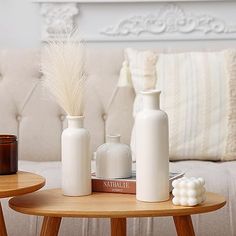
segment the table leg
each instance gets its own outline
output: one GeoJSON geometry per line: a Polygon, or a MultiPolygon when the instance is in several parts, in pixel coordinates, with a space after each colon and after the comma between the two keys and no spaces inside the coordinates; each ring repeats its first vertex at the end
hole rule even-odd
{"type": "Polygon", "coordinates": [[[1,203],[0,201],[0,236],[7,236],[7,232],[4,219],[2,208],[1,203]]]}
{"type": "Polygon", "coordinates": [[[61,217],[51,217],[45,216],[43,222],[43,224],[41,230],[40,236],[57,236],[58,234],[61,221],[61,217]]]}
{"type": "Polygon", "coordinates": [[[174,221],[177,233],[178,236],[195,236],[194,230],[190,214],[185,216],[173,216],[174,221]]]}
{"type": "Polygon", "coordinates": [[[111,236],[126,236],[126,218],[111,218],[111,236]]]}

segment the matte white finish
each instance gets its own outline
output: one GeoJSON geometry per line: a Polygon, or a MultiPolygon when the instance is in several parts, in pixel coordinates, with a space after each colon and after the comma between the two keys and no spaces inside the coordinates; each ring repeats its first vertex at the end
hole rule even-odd
{"type": "Polygon", "coordinates": [[[168,132],[168,119],[167,114],[163,111],[159,110],[159,99],[160,91],[154,91],[142,92],[143,100],[143,110],[136,115],[135,122],[136,132],[135,132],[136,166],[136,176],[137,180],[136,187],[136,196],[137,200],[151,202],[155,202],[164,201],[169,199],[169,155],[168,132]]]}
{"type": "Polygon", "coordinates": [[[96,155],[96,176],[100,178],[127,178],[131,176],[132,174],[132,162],[131,151],[128,145],[120,143],[120,135],[107,135],[107,139],[105,144],[101,145],[97,150],[96,155]]]}
{"type": "Polygon", "coordinates": [[[83,124],[84,116],[67,116],[68,122],[68,128],[63,131],[62,136],[62,186],[63,194],[69,196],[80,196],[87,195],[91,194],[91,161],[89,153],[89,147],[90,139],[89,132],[83,128],[83,124]]]}
{"type": "Polygon", "coordinates": [[[199,177],[199,178],[192,177],[190,178],[184,177],[177,180],[174,180],[172,184],[173,188],[172,193],[174,196],[173,200],[172,198],[172,203],[175,205],[190,206],[194,206],[199,204],[203,202],[206,198],[205,193],[206,191],[204,187],[205,181],[203,178],[199,177]]]}

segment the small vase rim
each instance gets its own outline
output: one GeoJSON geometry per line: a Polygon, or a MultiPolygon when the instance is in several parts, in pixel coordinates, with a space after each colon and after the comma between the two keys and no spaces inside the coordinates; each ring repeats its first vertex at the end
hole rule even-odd
{"type": "Polygon", "coordinates": [[[107,134],[106,137],[113,138],[117,138],[122,136],[119,134],[107,134]]]}
{"type": "Polygon", "coordinates": [[[67,119],[72,119],[70,120],[77,119],[84,119],[84,118],[83,114],[82,116],[73,116],[67,115],[67,117],[66,115],[67,119]]]}
{"type": "Polygon", "coordinates": [[[106,135],[106,143],[120,143],[121,135],[119,134],[112,134],[110,135],[106,135]]]}
{"type": "Polygon", "coordinates": [[[149,95],[158,94],[158,96],[161,92],[161,90],[153,89],[149,89],[151,90],[145,90],[138,92],[142,95],[149,95]]]}

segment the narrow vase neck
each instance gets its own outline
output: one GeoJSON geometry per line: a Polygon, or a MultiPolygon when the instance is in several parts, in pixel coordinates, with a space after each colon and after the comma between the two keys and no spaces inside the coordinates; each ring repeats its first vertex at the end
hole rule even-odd
{"type": "Polygon", "coordinates": [[[141,92],[141,94],[143,98],[143,109],[150,110],[156,110],[160,109],[160,94],[161,92],[157,90],[153,90],[149,91],[145,91],[141,92]]]}
{"type": "Polygon", "coordinates": [[[84,117],[82,116],[67,116],[68,124],[68,128],[83,128],[84,126],[84,117]]]}
{"type": "Polygon", "coordinates": [[[106,138],[106,143],[120,143],[120,135],[107,135],[106,138]]]}

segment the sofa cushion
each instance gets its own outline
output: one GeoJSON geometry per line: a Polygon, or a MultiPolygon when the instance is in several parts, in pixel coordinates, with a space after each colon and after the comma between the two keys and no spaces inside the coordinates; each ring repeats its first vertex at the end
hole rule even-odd
{"type": "MultiPolygon", "coordinates": [[[[170,146],[170,160],[194,159],[207,160],[232,160],[236,158],[236,119],[235,108],[236,104],[235,100],[236,80],[236,50],[227,50],[215,52],[195,52],[160,54],[150,51],[140,51],[127,49],[127,53],[133,82],[136,91],[147,88],[146,84],[150,81],[155,81],[156,77],[156,84],[152,83],[148,88],[156,88],[162,91],[161,96],[161,108],[167,112],[169,118],[170,146]],[[155,55],[159,58],[155,60],[155,55]]],[[[134,105],[134,114],[140,110],[142,106],[142,101],[137,94],[134,105]]],[[[132,146],[134,147],[134,138],[131,139],[132,146]]]]}

